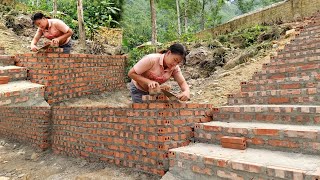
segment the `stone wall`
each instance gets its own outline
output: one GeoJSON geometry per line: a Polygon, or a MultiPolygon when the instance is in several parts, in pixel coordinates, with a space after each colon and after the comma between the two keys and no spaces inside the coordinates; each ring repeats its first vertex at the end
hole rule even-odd
{"type": "Polygon", "coordinates": [[[209,29],[202,31],[197,34],[198,37],[201,38],[209,36],[215,36],[221,34],[225,34],[234,31],[238,29],[245,28],[259,24],[271,24],[281,22],[288,22],[301,19],[312,15],[320,9],[320,1],[316,0],[288,0],[286,1],[277,3],[261,10],[260,10],[240,16],[214,28],[209,29]]]}

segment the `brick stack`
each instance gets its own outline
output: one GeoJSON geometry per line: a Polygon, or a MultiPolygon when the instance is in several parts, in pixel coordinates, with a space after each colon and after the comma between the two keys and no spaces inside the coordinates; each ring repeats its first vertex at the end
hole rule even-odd
{"type": "Polygon", "coordinates": [[[195,127],[195,139],[197,143],[189,146],[170,150],[169,156],[170,160],[170,172],[174,175],[183,179],[276,179],[315,180],[320,179],[320,120],[319,77],[320,43],[319,39],[320,25],[320,13],[312,18],[308,25],[303,27],[293,40],[282,50],[278,50],[278,55],[271,58],[270,63],[264,65],[262,71],[255,74],[250,82],[241,82],[241,92],[234,95],[229,95],[228,105],[213,109],[213,122],[197,123],[195,127]],[[247,150],[238,150],[221,147],[221,139],[224,135],[246,139],[247,145],[247,150]]]}
{"type": "Polygon", "coordinates": [[[57,103],[70,98],[74,98],[101,92],[118,90],[124,88],[125,88],[125,76],[124,72],[126,57],[121,55],[107,56],[100,56],[85,54],[63,54],[60,48],[49,48],[43,53],[37,53],[21,54],[17,55],[16,60],[18,66],[27,67],[29,68],[28,75],[32,83],[38,83],[46,86],[45,94],[45,98],[49,104],[57,103]]]}

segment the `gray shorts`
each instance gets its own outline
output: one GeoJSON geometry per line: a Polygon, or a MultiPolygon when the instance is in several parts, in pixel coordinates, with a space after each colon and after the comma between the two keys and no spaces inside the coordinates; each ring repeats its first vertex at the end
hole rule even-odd
{"type": "Polygon", "coordinates": [[[71,50],[72,47],[72,43],[70,39],[68,43],[58,47],[63,48],[63,53],[69,54],[71,50]]]}
{"type": "Polygon", "coordinates": [[[143,103],[142,98],[143,95],[147,95],[150,93],[143,91],[139,90],[133,83],[134,82],[130,82],[129,87],[133,103],[143,103]]]}

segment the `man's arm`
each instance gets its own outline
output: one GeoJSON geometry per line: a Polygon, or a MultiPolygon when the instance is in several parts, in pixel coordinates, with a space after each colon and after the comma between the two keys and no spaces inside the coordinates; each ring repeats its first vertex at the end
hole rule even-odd
{"type": "Polygon", "coordinates": [[[31,42],[31,50],[33,51],[37,51],[38,49],[38,47],[36,45],[40,38],[41,38],[42,34],[43,33],[38,30],[40,29],[38,29],[32,41],[31,42]]]}

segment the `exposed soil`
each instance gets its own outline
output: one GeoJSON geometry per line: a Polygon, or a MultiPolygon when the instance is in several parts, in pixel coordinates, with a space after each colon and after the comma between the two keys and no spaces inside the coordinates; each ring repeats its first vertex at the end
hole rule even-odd
{"type": "Polygon", "coordinates": [[[6,141],[0,138],[0,180],[15,180],[19,179],[26,180],[125,180],[146,180],[144,179],[153,180],[161,179],[159,177],[139,172],[132,169],[119,167],[111,164],[99,163],[90,163],[83,159],[62,156],[53,154],[50,150],[43,152],[36,152],[33,148],[17,143],[6,141]]]}

